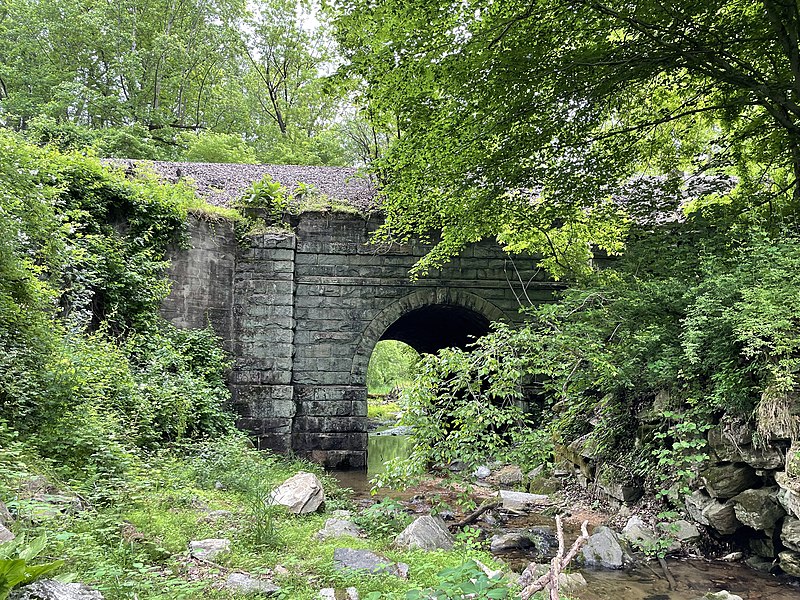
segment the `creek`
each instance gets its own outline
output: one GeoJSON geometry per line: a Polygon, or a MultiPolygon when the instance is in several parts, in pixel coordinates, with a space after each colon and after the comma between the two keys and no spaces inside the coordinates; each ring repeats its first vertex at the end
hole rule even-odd
{"type": "MultiPolygon", "coordinates": [[[[655,561],[627,570],[602,570],[580,569],[589,585],[572,593],[578,600],[694,600],[706,593],[726,590],[746,600],[800,600],[800,587],[789,579],[762,574],[741,563],[730,563],[693,558],[689,559],[669,559],[667,563],[678,585],[676,590],[670,590],[668,581],[655,561]]],[[[381,435],[381,429],[369,435],[368,456],[368,469],[363,471],[332,472],[343,487],[352,488],[357,503],[364,505],[388,496],[404,502],[413,512],[424,512],[428,507],[423,496],[430,493],[430,488],[421,493],[419,489],[401,491],[381,489],[377,496],[370,496],[369,479],[383,470],[385,461],[393,458],[407,456],[414,439],[408,435],[381,435]]],[[[481,521],[477,523],[489,535],[525,531],[533,527],[554,527],[553,518],[536,513],[523,516],[511,515],[498,519],[496,524],[490,527],[481,521]]],[[[531,561],[544,562],[543,556],[537,556],[531,551],[513,550],[495,556],[507,563],[510,569],[519,572],[531,561]]],[[[567,527],[567,545],[578,536],[577,526],[567,527]]]]}

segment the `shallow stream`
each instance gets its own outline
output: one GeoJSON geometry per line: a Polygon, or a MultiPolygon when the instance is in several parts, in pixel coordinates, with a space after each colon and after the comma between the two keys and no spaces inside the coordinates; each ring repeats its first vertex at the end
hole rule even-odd
{"type": "MultiPolygon", "coordinates": [[[[669,568],[677,584],[677,589],[670,590],[668,582],[657,562],[646,563],[635,569],[615,571],[582,569],[581,571],[588,583],[587,587],[573,593],[579,600],[694,600],[706,593],[726,590],[747,600],[800,600],[800,588],[786,579],[760,573],[741,563],[729,563],[696,559],[668,559],[669,568]]],[[[369,478],[383,470],[384,462],[392,458],[406,456],[413,441],[409,435],[371,435],[369,439],[367,471],[350,471],[333,473],[343,486],[353,489],[357,501],[366,502],[369,497],[369,478]]],[[[491,530],[492,534],[516,531],[535,526],[553,526],[553,519],[542,515],[532,514],[527,516],[510,518],[491,530]]],[[[510,569],[520,571],[533,558],[518,550],[496,556],[509,564],[510,569]]],[[[382,491],[379,495],[396,497],[403,500],[409,500],[409,492],[382,491]]],[[[572,540],[578,532],[572,531],[572,540]]]]}

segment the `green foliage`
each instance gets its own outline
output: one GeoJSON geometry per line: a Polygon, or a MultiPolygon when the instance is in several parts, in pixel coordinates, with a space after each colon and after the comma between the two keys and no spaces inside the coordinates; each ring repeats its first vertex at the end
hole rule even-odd
{"type": "Polygon", "coordinates": [[[402,505],[397,501],[388,497],[371,505],[362,511],[354,520],[360,526],[370,535],[386,538],[390,538],[397,535],[411,523],[412,517],[407,513],[402,505]]]}
{"type": "Polygon", "coordinates": [[[255,151],[240,137],[229,134],[209,132],[203,132],[196,135],[187,134],[179,137],[180,142],[186,144],[187,148],[183,156],[186,160],[194,162],[235,163],[256,163],[255,151]]]}
{"type": "Polygon", "coordinates": [[[424,590],[412,590],[407,593],[406,600],[421,600],[425,599],[438,600],[458,600],[466,597],[484,599],[503,599],[511,597],[507,582],[501,577],[489,577],[474,561],[470,560],[459,566],[446,569],[437,574],[442,579],[436,588],[424,590]]]}
{"type": "Polygon", "coordinates": [[[5,600],[14,588],[21,587],[57,570],[63,565],[62,561],[57,561],[35,565],[30,563],[44,550],[48,540],[44,534],[26,545],[23,534],[14,540],[0,543],[0,600],[5,600]]]}
{"type": "Polygon", "coordinates": [[[421,355],[408,345],[395,340],[384,340],[377,343],[370,358],[367,374],[367,389],[370,394],[386,394],[397,387],[405,387],[411,383],[415,367],[421,355]]]}

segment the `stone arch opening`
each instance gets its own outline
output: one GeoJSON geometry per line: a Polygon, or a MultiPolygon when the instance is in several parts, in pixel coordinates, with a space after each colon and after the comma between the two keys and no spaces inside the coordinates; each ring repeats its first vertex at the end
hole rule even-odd
{"type": "Polygon", "coordinates": [[[376,344],[381,340],[394,339],[408,344],[421,353],[433,353],[444,347],[465,347],[476,338],[488,333],[491,321],[511,321],[501,310],[481,297],[466,291],[446,288],[418,290],[394,302],[375,317],[364,332],[354,357],[351,372],[351,385],[361,386],[365,384],[369,359],[376,344]]]}

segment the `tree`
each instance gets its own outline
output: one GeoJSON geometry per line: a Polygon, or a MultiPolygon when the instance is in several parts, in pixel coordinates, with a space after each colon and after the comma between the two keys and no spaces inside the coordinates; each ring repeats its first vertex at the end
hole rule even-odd
{"type": "Polygon", "coordinates": [[[338,0],[332,3],[338,37],[352,75],[366,82],[365,97],[374,113],[397,113],[401,134],[380,166],[388,175],[385,206],[389,212],[383,234],[403,238],[441,230],[441,241],[418,270],[446,259],[468,242],[495,235],[512,250],[528,250],[545,255],[544,265],[557,276],[577,276],[592,247],[618,252],[627,226],[624,187],[641,175],[658,175],[671,196],[700,174],[737,175],[737,184],[730,195],[744,212],[767,207],[765,218],[776,221],[794,213],[800,200],[800,19],[796,3],[777,0],[685,0],[667,4],[651,1],[631,3],[614,0],[472,1],[338,0]]]}

